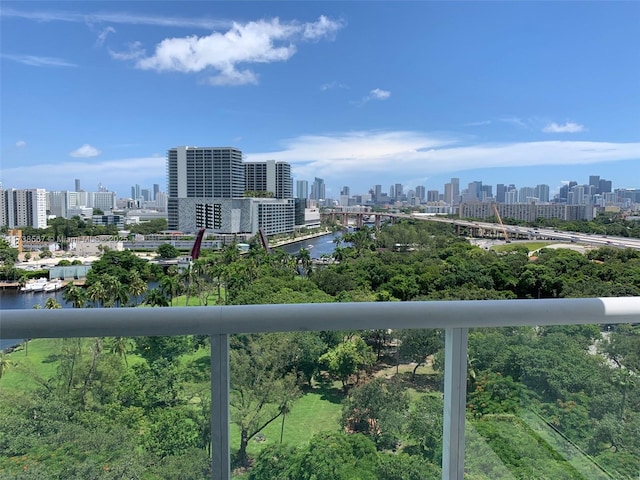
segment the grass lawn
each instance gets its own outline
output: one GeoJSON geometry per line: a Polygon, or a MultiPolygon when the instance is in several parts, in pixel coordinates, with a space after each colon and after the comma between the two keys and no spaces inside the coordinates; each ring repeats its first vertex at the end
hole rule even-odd
{"type": "MultiPolygon", "coordinates": [[[[318,432],[327,431],[334,431],[339,428],[339,421],[341,414],[341,392],[335,388],[316,387],[306,391],[302,397],[296,401],[288,415],[286,416],[283,435],[283,443],[296,446],[306,443],[318,432]]],[[[249,454],[256,455],[266,446],[279,443],[282,423],[280,417],[263,430],[264,440],[259,442],[253,440],[249,441],[248,450],[249,454]]],[[[231,425],[231,451],[237,451],[240,441],[240,433],[237,426],[231,425]]]]}
{"type": "Polygon", "coordinates": [[[535,251],[557,242],[533,241],[531,242],[517,242],[516,244],[502,245],[495,245],[490,248],[493,250],[499,252],[507,251],[511,250],[515,246],[525,246],[530,252],[535,251]]]}
{"type": "Polygon", "coordinates": [[[62,340],[58,339],[35,339],[28,342],[26,352],[23,344],[7,356],[13,364],[4,374],[1,379],[0,388],[4,389],[27,390],[33,390],[37,385],[34,376],[46,379],[56,375],[58,364],[55,357],[60,348],[62,340]]]}

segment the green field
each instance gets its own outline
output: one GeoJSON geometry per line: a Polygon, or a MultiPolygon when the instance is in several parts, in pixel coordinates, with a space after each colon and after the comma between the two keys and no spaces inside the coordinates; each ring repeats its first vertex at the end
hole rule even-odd
{"type": "Polygon", "coordinates": [[[536,251],[547,246],[558,242],[534,241],[530,242],[518,242],[514,244],[493,245],[490,249],[498,252],[502,252],[512,250],[514,246],[523,246],[527,248],[531,252],[536,251]]]}

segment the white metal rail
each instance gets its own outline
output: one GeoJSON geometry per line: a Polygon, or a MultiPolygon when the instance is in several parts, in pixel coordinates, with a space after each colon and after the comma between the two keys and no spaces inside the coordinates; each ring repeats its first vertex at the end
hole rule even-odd
{"type": "Polygon", "coordinates": [[[34,310],[5,310],[0,313],[0,338],[50,338],[112,336],[136,336],[206,334],[211,336],[212,406],[211,422],[212,430],[212,479],[228,480],[230,476],[229,439],[229,376],[228,335],[236,333],[337,330],[435,328],[445,329],[445,391],[442,480],[462,480],[464,469],[464,428],[465,424],[467,335],[469,328],[535,325],[606,324],[640,322],[640,297],[614,298],[531,300],[361,303],[266,305],[211,307],[134,308],[34,310]]]}

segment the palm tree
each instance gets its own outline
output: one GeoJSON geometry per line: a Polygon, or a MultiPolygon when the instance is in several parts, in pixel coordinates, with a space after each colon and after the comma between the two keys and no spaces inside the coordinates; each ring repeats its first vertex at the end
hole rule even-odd
{"type": "Polygon", "coordinates": [[[180,284],[177,277],[172,275],[167,274],[161,278],[159,283],[159,287],[164,294],[168,296],[171,306],[173,305],[173,301],[174,297],[178,294],[180,288],[180,284]]]}
{"type": "Polygon", "coordinates": [[[196,270],[193,265],[189,265],[181,272],[179,277],[183,284],[185,293],[186,293],[185,306],[189,306],[190,297],[193,293],[193,292],[198,280],[196,270]]]}
{"type": "Polygon", "coordinates": [[[129,291],[134,298],[134,304],[137,304],[137,299],[147,291],[148,287],[147,283],[142,279],[138,271],[134,270],[129,274],[129,291]]]}
{"type": "Polygon", "coordinates": [[[301,265],[302,269],[302,274],[307,276],[310,272],[311,260],[310,251],[304,248],[301,248],[298,253],[296,259],[297,257],[297,263],[301,265]]]}
{"type": "Polygon", "coordinates": [[[117,354],[119,357],[123,358],[126,366],[128,366],[128,362],[126,354],[129,349],[131,345],[131,339],[127,337],[114,337],[113,342],[110,349],[111,353],[117,354]]]}
{"type": "MultiPolygon", "coordinates": [[[[121,283],[119,279],[113,275],[108,274],[104,274],[99,278],[104,287],[104,291],[103,306],[107,307],[111,307],[118,301],[122,300],[122,295],[120,291],[121,283]]],[[[128,299],[128,294],[125,302],[125,304],[128,299]]]]}
{"type": "Polygon", "coordinates": [[[47,309],[61,309],[62,307],[60,303],[55,299],[55,298],[51,297],[46,300],[44,308],[47,309]]]}
{"type": "Polygon", "coordinates": [[[119,283],[117,289],[114,293],[114,304],[116,304],[120,307],[127,306],[130,299],[130,286],[125,284],[119,283]]]}
{"type": "Polygon", "coordinates": [[[164,307],[169,306],[169,302],[164,292],[159,288],[155,288],[149,291],[148,291],[145,297],[144,304],[152,306],[157,306],[164,307]]]}
{"type": "Polygon", "coordinates": [[[89,300],[95,305],[101,306],[106,293],[104,285],[98,280],[92,283],[87,289],[86,293],[89,300]]]}
{"type": "Polygon", "coordinates": [[[69,283],[65,288],[62,293],[62,297],[65,302],[70,302],[74,308],[82,308],[85,304],[87,300],[87,295],[84,289],[78,287],[72,284],[74,283],[69,283]]]}

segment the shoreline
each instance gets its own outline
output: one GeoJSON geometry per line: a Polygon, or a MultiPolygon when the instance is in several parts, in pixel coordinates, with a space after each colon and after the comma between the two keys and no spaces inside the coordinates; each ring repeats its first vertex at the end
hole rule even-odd
{"type": "Polygon", "coordinates": [[[269,243],[269,247],[274,248],[280,247],[286,245],[302,242],[306,240],[320,237],[333,234],[337,232],[335,232],[328,230],[324,231],[305,235],[292,239],[281,240],[273,243],[269,243]]]}

